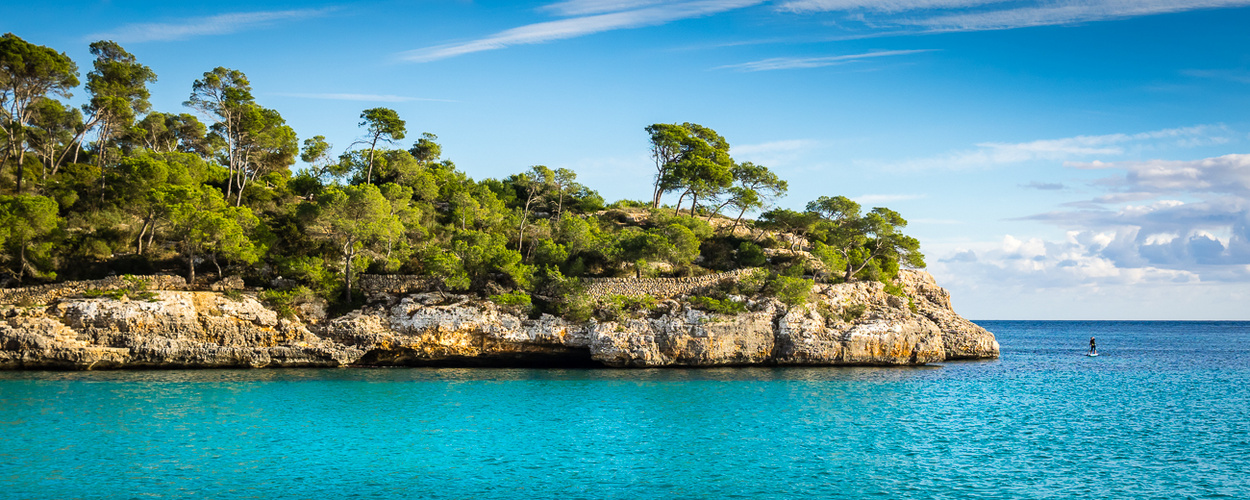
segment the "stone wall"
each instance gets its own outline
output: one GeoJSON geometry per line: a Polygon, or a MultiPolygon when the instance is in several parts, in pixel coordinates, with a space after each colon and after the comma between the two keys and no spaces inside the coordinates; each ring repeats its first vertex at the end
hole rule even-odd
{"type": "MultiPolygon", "coordinates": [[[[752,269],[740,269],[732,271],[696,277],[672,278],[583,278],[584,289],[591,299],[600,299],[613,295],[636,296],[650,296],[658,298],[668,298],[695,293],[715,286],[727,280],[737,280],[752,269]]],[[[367,296],[382,294],[399,295],[433,290],[438,284],[438,280],[432,277],[409,275],[387,275],[365,274],[359,276],[356,287],[367,296]]]]}
{"type": "Polygon", "coordinates": [[[425,276],[407,275],[388,275],[362,274],[357,279],[356,287],[367,296],[382,294],[405,294],[432,290],[438,283],[437,279],[425,276]]]}
{"type": "Polygon", "coordinates": [[[89,290],[117,290],[130,287],[139,282],[147,285],[138,287],[150,290],[184,290],[188,288],[185,279],[180,276],[163,275],[127,276],[112,276],[98,280],[65,282],[38,286],[8,289],[0,289],[0,304],[46,304],[63,297],[80,295],[89,290]]]}
{"type": "Polygon", "coordinates": [[[586,293],[593,299],[601,299],[611,295],[638,296],[650,296],[658,298],[667,298],[694,293],[708,289],[728,280],[737,280],[754,269],[740,269],[732,271],[696,277],[674,278],[587,278],[583,280],[586,293]]]}

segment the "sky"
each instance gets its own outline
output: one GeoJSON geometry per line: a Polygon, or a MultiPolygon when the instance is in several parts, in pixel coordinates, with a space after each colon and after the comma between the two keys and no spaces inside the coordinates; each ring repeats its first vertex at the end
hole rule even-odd
{"type": "Polygon", "coordinates": [[[369,107],[391,107],[407,122],[406,148],[422,132],[435,133],[446,157],[474,178],[503,177],[539,164],[574,169],[579,179],[609,200],[649,198],[653,171],[645,128],[648,124],[694,122],[714,129],[729,141],[734,159],[766,165],[790,182],[790,193],[776,204],[797,210],[816,197],[846,195],[867,207],[888,206],[908,219],[907,233],[920,239],[929,270],[951,293],[956,311],[973,319],[1250,319],[1250,29],[1250,0],[1044,0],[565,0],[534,2],[452,0],[337,2],[0,1],[0,30],[67,53],[87,72],[91,41],[114,39],[159,75],[150,87],[155,111],[182,112],[193,81],[218,65],[246,73],[259,103],[279,111],[302,138],[324,134],[339,152],[363,135],[358,114],[369,107]]]}

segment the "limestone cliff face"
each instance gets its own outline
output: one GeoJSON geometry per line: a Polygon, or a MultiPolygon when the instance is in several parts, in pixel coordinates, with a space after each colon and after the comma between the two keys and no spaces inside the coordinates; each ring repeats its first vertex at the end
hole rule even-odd
{"type": "Polygon", "coordinates": [[[993,335],[952,312],[948,295],[927,273],[905,271],[899,280],[910,299],[887,294],[880,283],[817,285],[808,304],[790,308],[771,298],[746,299],[750,312],[734,315],[709,314],[679,299],[664,300],[653,310],[616,321],[576,323],[546,315],[532,320],[493,303],[465,296],[429,292],[396,296],[318,325],[284,319],[246,294],[237,300],[214,292],[162,291],[151,301],[98,298],[61,298],[46,306],[0,306],[0,369],[88,369],[145,367],[382,366],[602,366],[625,367],[772,365],[914,365],[953,359],[993,358],[999,354],[993,335]]]}
{"type": "Polygon", "coordinates": [[[0,306],[0,369],[58,369],[304,366],[336,366],[353,362],[361,353],[349,347],[331,344],[312,334],[303,325],[284,320],[251,297],[235,300],[214,292],[160,291],[152,301],[100,298],[63,298],[47,307],[0,306]]]}

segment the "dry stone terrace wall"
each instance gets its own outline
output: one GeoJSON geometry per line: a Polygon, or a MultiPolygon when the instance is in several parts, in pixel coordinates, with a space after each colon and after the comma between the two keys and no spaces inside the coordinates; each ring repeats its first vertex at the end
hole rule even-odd
{"type": "MultiPolygon", "coordinates": [[[[697,277],[673,278],[583,278],[584,289],[591,299],[601,299],[612,295],[635,296],[650,296],[660,298],[668,298],[695,293],[715,286],[727,280],[736,280],[753,270],[751,269],[741,269],[732,271],[697,277]]],[[[437,285],[437,280],[429,277],[408,275],[360,275],[356,287],[367,295],[390,294],[401,294],[428,291],[437,285]]]]}
{"type": "Polygon", "coordinates": [[[185,279],[179,276],[161,275],[127,277],[113,276],[98,280],[68,282],[29,287],[8,289],[0,289],[0,304],[45,304],[64,297],[80,295],[89,290],[117,290],[131,287],[138,283],[144,283],[147,290],[184,290],[188,289],[185,279]]]}
{"type": "Polygon", "coordinates": [[[601,299],[612,295],[635,296],[650,296],[658,298],[668,298],[695,293],[715,286],[725,281],[736,280],[753,271],[753,269],[740,269],[732,271],[697,277],[674,278],[585,278],[583,281],[587,295],[593,299],[601,299]]]}
{"type": "Polygon", "coordinates": [[[368,296],[383,294],[402,294],[427,291],[431,290],[439,283],[436,279],[426,276],[404,275],[388,275],[365,274],[358,276],[356,287],[368,296]]]}

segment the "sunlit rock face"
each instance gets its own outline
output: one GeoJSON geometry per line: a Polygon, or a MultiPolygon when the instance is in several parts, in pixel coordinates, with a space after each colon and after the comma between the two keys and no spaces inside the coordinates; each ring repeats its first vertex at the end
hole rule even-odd
{"type": "Polygon", "coordinates": [[[864,282],[816,286],[808,303],[790,307],[768,297],[741,297],[750,311],[732,316],[697,310],[680,297],[662,301],[652,310],[614,321],[573,323],[546,314],[535,318],[475,297],[440,293],[419,293],[389,296],[343,316],[325,321],[283,319],[249,295],[161,290],[150,300],[99,298],[60,298],[45,306],[0,306],[0,369],[80,369],[209,367],[461,366],[540,366],[683,367],[773,365],[917,365],[955,359],[997,358],[1000,347],[992,334],[957,315],[950,307],[949,295],[927,273],[903,270],[898,281],[906,296],[889,295],[881,283],[864,282]]]}

